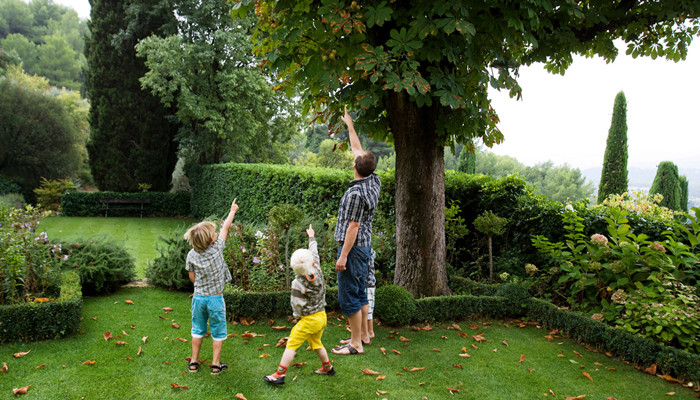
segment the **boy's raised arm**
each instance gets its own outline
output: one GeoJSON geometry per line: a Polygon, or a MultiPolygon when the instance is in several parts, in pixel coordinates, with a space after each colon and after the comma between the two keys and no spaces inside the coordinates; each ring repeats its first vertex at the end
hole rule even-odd
{"type": "Polygon", "coordinates": [[[346,125],[348,129],[351,148],[353,153],[353,157],[356,158],[363,154],[362,146],[358,136],[354,128],[353,122],[352,118],[347,111],[347,107],[345,107],[344,115],[340,118],[346,125]]]}
{"type": "Polygon", "coordinates": [[[225,241],[228,237],[229,229],[232,223],[236,213],[239,207],[236,203],[236,199],[235,197],[231,205],[230,211],[226,219],[223,224],[219,234],[225,241]]]}

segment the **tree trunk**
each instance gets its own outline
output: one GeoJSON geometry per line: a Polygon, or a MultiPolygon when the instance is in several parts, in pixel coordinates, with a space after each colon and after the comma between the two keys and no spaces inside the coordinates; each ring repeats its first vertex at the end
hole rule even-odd
{"type": "Polygon", "coordinates": [[[439,106],[418,108],[415,103],[411,102],[405,92],[397,93],[391,92],[387,104],[387,112],[390,126],[394,135],[396,154],[396,192],[395,197],[396,219],[396,264],[394,283],[404,287],[415,297],[445,295],[450,294],[445,265],[446,248],[445,239],[444,151],[442,146],[436,142],[435,115],[439,106]]]}

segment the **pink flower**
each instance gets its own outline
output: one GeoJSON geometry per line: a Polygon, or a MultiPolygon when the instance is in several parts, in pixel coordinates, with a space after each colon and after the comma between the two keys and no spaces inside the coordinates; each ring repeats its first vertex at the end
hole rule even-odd
{"type": "Polygon", "coordinates": [[[608,247],[608,238],[601,234],[593,234],[591,237],[591,243],[595,244],[596,245],[604,247],[608,247]]]}

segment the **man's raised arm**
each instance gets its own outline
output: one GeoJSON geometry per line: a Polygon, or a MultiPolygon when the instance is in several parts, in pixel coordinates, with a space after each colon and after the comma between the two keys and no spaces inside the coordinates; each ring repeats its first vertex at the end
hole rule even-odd
{"type": "Polygon", "coordinates": [[[345,107],[345,111],[341,119],[346,125],[348,129],[351,148],[353,153],[353,157],[356,158],[364,153],[361,143],[357,134],[354,128],[352,117],[347,113],[347,107],[345,107]]]}

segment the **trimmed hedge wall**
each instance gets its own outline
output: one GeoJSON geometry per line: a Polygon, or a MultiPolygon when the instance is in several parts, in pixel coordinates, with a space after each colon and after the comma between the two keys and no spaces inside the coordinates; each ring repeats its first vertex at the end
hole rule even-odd
{"type": "Polygon", "coordinates": [[[18,341],[32,341],[52,339],[69,335],[78,331],[80,325],[82,305],[82,297],[79,276],[75,271],[66,271],[62,277],[61,292],[57,300],[44,303],[29,303],[18,305],[0,306],[0,343],[8,343],[18,341]]]}
{"type": "MultiPolygon", "coordinates": [[[[258,319],[262,317],[269,317],[287,315],[292,315],[292,310],[290,302],[291,291],[273,292],[248,292],[238,291],[227,285],[223,293],[226,306],[227,317],[231,320],[241,318],[249,318],[258,319]]],[[[326,295],[326,309],[331,310],[338,310],[339,306],[338,301],[337,288],[327,288],[326,295]]]]}
{"type": "MultiPolygon", "coordinates": [[[[167,217],[186,216],[190,214],[190,208],[191,196],[189,192],[178,192],[174,193],[164,192],[144,192],[128,193],[104,191],[100,192],[84,192],[71,190],[64,194],[61,205],[63,215],[68,216],[104,216],[103,204],[99,202],[102,199],[150,199],[150,204],[144,204],[144,214],[149,216],[160,217],[167,217]]],[[[140,214],[140,209],[136,206],[131,210],[109,210],[109,216],[123,216],[128,215],[135,216],[140,214]]]]}
{"type": "Polygon", "coordinates": [[[641,337],[620,329],[611,327],[580,314],[566,310],[559,310],[557,306],[543,300],[531,299],[528,305],[527,315],[530,319],[538,321],[550,329],[558,329],[573,339],[612,354],[612,356],[646,367],[656,364],[659,371],[677,378],[697,382],[700,378],[700,355],[691,353],[657,343],[650,339],[641,337]]]}

